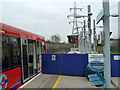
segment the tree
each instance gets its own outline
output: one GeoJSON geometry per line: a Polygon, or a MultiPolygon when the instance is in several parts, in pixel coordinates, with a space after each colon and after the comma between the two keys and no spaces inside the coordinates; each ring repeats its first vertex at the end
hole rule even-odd
{"type": "Polygon", "coordinates": [[[51,41],[50,40],[46,40],[46,43],[51,43],[51,41]]]}
{"type": "Polygon", "coordinates": [[[60,43],[60,39],[61,41],[59,34],[55,34],[56,35],[52,35],[50,38],[51,42],[56,43],[60,43]]]}

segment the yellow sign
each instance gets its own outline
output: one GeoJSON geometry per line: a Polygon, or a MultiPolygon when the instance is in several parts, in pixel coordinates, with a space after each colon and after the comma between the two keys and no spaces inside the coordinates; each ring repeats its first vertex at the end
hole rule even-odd
{"type": "Polygon", "coordinates": [[[55,61],[56,60],[56,56],[54,55],[52,55],[52,60],[55,61]]]}

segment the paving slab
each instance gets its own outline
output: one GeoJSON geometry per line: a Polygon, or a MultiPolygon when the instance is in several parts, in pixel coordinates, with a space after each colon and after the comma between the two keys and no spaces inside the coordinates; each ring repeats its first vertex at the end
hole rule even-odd
{"type": "Polygon", "coordinates": [[[70,76],[61,76],[61,79],[60,79],[58,84],[56,88],[96,88],[96,87],[91,85],[91,84],[86,77],[82,77],[70,76]]]}
{"type": "Polygon", "coordinates": [[[120,77],[113,77],[110,79],[114,82],[113,83],[112,87],[115,87],[113,88],[118,87],[120,88],[120,77]],[[114,84],[115,84],[115,85],[114,86],[114,84]]]}
{"type": "Polygon", "coordinates": [[[52,88],[52,87],[56,81],[59,75],[43,74],[40,75],[33,80],[29,83],[22,88],[52,88]]]}

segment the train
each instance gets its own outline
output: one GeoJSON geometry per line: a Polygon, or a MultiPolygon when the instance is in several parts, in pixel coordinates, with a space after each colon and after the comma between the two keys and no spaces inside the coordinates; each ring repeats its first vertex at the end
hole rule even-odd
{"type": "Polygon", "coordinates": [[[42,71],[41,61],[42,55],[42,53],[47,53],[46,48],[46,46],[45,37],[20,29],[17,28],[3,23],[0,23],[0,89],[7,89],[5,88],[13,89],[18,88],[26,82],[42,71]]]}

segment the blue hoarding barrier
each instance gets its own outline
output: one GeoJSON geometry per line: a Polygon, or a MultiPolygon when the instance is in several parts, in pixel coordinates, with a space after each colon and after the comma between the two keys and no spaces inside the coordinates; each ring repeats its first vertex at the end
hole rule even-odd
{"type": "MultiPolygon", "coordinates": [[[[51,74],[57,74],[66,75],[79,76],[83,76],[84,78],[85,74],[85,69],[88,63],[88,54],[42,54],[42,73],[51,74]]],[[[120,54],[111,54],[111,76],[114,77],[120,77],[120,60],[113,60],[116,59],[116,56],[120,55],[120,54]]]]}
{"type": "MultiPolygon", "coordinates": [[[[82,58],[84,57],[83,54],[62,54],[62,65],[61,63],[62,70],[61,74],[64,75],[79,76],[85,76],[85,71],[84,73],[85,69],[84,67],[86,67],[87,63],[87,59],[86,58],[82,58]]],[[[86,56],[87,58],[87,53],[86,56]]]]}
{"type": "Polygon", "coordinates": [[[111,76],[114,77],[120,77],[120,54],[111,54],[111,76]]]}
{"type": "Polygon", "coordinates": [[[69,75],[76,76],[85,76],[85,67],[87,66],[88,62],[88,54],[42,54],[42,73],[53,74],[69,75]],[[55,55],[55,59],[54,57],[55,60],[52,60],[54,55],[55,55]]]}
{"type": "Polygon", "coordinates": [[[42,54],[42,73],[51,74],[60,74],[61,70],[61,54],[47,54],[42,54]],[[55,57],[54,56],[55,60],[52,60],[53,57],[52,56],[54,55],[55,57]]]}

